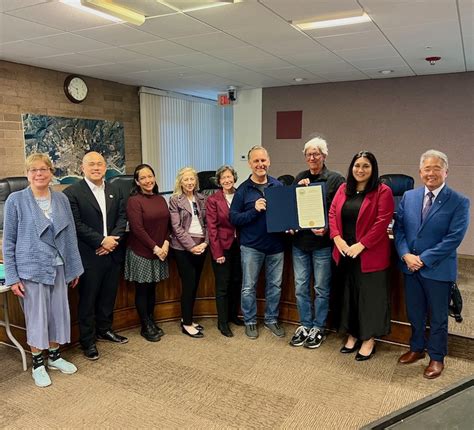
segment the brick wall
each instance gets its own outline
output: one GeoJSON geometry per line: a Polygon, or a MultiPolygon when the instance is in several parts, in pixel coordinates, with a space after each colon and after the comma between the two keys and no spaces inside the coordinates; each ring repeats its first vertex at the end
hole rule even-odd
{"type": "Polygon", "coordinates": [[[121,121],[124,127],[125,141],[125,156],[127,173],[133,173],[134,167],[141,162],[140,124],[138,88],[108,81],[85,77],[89,90],[88,98],[81,104],[72,104],[66,97],[63,90],[64,80],[69,74],[0,60],[0,177],[17,176],[24,176],[24,141],[21,118],[21,114],[28,113],[69,117],[121,121]]]}

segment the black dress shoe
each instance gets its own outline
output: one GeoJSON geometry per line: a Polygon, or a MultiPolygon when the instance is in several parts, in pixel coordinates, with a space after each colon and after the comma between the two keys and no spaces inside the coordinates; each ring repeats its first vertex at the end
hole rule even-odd
{"type": "Polygon", "coordinates": [[[204,336],[204,334],[200,331],[198,329],[197,333],[193,334],[189,333],[183,325],[182,328],[182,333],[183,333],[193,338],[203,338],[204,336]]]}
{"type": "Polygon", "coordinates": [[[95,344],[93,344],[88,347],[83,347],[83,352],[85,357],[90,360],[98,360],[99,358],[99,354],[95,344]]]}
{"type": "Polygon", "coordinates": [[[141,336],[145,338],[148,341],[152,342],[156,342],[160,340],[160,337],[156,328],[151,319],[147,319],[147,320],[142,321],[142,327],[140,332],[141,336]]]}
{"type": "Polygon", "coordinates": [[[227,337],[233,337],[234,335],[233,333],[228,325],[229,324],[220,324],[219,323],[218,328],[222,335],[226,336],[227,337]]]}
{"type": "Polygon", "coordinates": [[[352,348],[349,348],[344,345],[342,348],[341,346],[340,352],[344,354],[348,354],[352,353],[356,351],[360,348],[361,344],[360,340],[359,342],[358,340],[352,348]]]}
{"type": "Polygon", "coordinates": [[[245,325],[244,321],[238,318],[239,317],[235,317],[233,318],[228,322],[231,322],[236,325],[239,326],[245,326],[245,325]]]}
{"type": "Polygon", "coordinates": [[[364,361],[368,360],[374,355],[375,355],[376,350],[375,345],[369,355],[363,355],[358,352],[355,357],[355,360],[358,361],[364,361]]]}
{"type": "Polygon", "coordinates": [[[106,341],[123,344],[128,343],[128,338],[127,338],[116,333],[111,330],[109,330],[103,333],[97,333],[97,339],[102,341],[106,341]]]}
{"type": "Polygon", "coordinates": [[[159,336],[161,337],[165,334],[162,328],[158,326],[156,322],[155,323],[153,314],[150,314],[149,317],[151,321],[151,322],[154,326],[159,336]]]}

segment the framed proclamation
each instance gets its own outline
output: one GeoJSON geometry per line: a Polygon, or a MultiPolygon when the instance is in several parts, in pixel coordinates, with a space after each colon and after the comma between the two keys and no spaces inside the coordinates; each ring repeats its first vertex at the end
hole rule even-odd
{"type": "Polygon", "coordinates": [[[273,187],[266,190],[265,197],[267,201],[267,232],[283,232],[291,229],[293,230],[327,228],[326,188],[323,182],[312,183],[308,186],[300,186],[294,185],[283,187],[273,187]]]}

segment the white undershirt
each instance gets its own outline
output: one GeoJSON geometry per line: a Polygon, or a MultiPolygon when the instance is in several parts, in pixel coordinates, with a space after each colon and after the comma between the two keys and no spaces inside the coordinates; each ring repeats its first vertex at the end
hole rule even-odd
{"type": "Polygon", "coordinates": [[[106,203],[105,190],[105,182],[103,181],[101,185],[97,186],[86,178],[84,178],[86,182],[91,190],[100,208],[102,214],[103,226],[103,234],[105,238],[108,234],[107,233],[106,203]]]}
{"type": "Polygon", "coordinates": [[[191,224],[189,228],[188,233],[192,236],[196,237],[204,236],[204,233],[200,222],[197,213],[196,215],[195,207],[192,202],[196,203],[195,202],[194,198],[190,199],[188,198],[189,203],[191,208],[192,216],[191,224]]]}

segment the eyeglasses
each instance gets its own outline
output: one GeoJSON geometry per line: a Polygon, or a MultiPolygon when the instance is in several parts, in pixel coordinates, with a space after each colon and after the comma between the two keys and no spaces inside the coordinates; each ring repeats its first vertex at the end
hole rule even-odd
{"type": "Polygon", "coordinates": [[[194,215],[198,216],[198,208],[197,203],[193,201],[192,203],[194,215]]]}
{"type": "Polygon", "coordinates": [[[305,156],[306,159],[310,160],[311,158],[318,159],[319,159],[324,155],[320,153],[306,153],[305,156]]]}
{"type": "Polygon", "coordinates": [[[32,168],[27,170],[34,175],[38,173],[44,174],[50,171],[50,169],[48,168],[32,168]]]}

